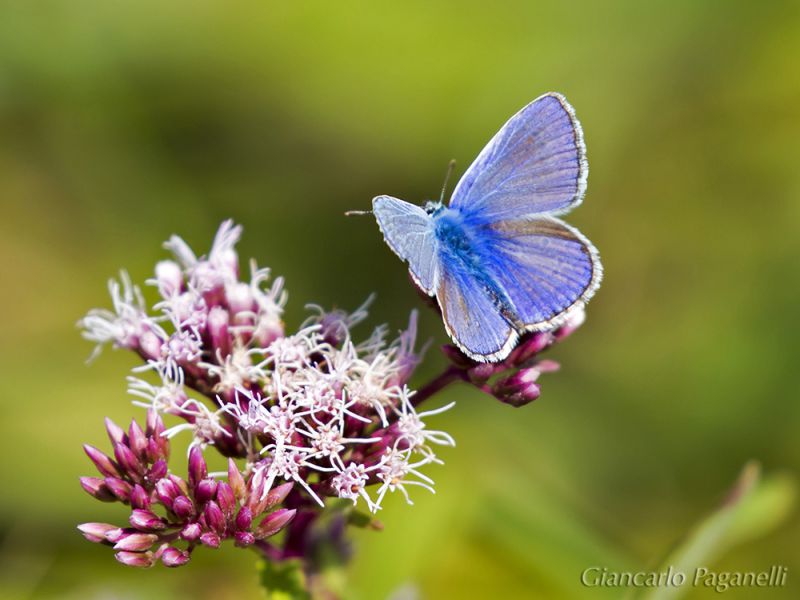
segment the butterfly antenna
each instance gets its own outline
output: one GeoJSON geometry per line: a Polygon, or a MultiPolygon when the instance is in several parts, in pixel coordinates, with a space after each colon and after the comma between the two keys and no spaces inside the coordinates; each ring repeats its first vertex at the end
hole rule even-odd
{"type": "Polygon", "coordinates": [[[456,165],[456,160],[452,158],[450,162],[449,162],[440,196],[440,203],[443,203],[449,180],[453,172],[456,165]]]}
{"type": "Polygon", "coordinates": [[[350,210],[352,211],[348,211],[344,212],[345,216],[359,216],[372,214],[372,211],[366,211],[350,210]]]}

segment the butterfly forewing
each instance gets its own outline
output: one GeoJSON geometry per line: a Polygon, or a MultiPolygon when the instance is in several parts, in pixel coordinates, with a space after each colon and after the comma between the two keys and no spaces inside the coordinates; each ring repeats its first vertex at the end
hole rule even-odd
{"type": "Polygon", "coordinates": [[[379,196],[373,199],[373,211],[386,241],[395,253],[408,263],[411,273],[419,286],[430,295],[435,294],[436,272],[438,261],[435,238],[431,218],[422,208],[390,196],[379,196]]]}
{"type": "Polygon", "coordinates": [[[585,191],[588,172],[582,131],[572,108],[560,94],[551,93],[544,95],[530,103],[513,116],[491,140],[468,169],[454,191],[450,205],[461,210],[466,214],[475,214],[488,221],[565,212],[580,202],[585,191]]]}

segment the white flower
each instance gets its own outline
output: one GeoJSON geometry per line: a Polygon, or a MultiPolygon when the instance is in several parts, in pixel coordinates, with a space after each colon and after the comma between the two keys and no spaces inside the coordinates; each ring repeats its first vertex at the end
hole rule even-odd
{"type": "MultiPolygon", "coordinates": [[[[356,325],[363,321],[368,315],[368,309],[375,299],[375,294],[371,294],[364,302],[363,304],[350,314],[342,310],[325,311],[321,306],[314,304],[307,304],[306,309],[317,313],[311,316],[304,322],[303,327],[314,325],[319,325],[324,336],[343,340],[350,335],[350,330],[356,325]]],[[[383,327],[378,329],[383,331],[383,327]]]]}
{"type": "Polygon", "coordinates": [[[163,343],[161,350],[162,358],[165,364],[178,364],[184,362],[191,362],[199,359],[202,354],[202,341],[198,330],[193,329],[191,330],[177,330],[163,343]]]}
{"type": "Polygon", "coordinates": [[[283,289],[284,283],[283,277],[279,277],[275,279],[270,288],[261,287],[270,280],[270,268],[259,268],[255,260],[251,260],[250,265],[251,274],[250,289],[253,298],[257,305],[259,313],[280,318],[288,297],[287,292],[283,289]]]}
{"type": "Polygon", "coordinates": [[[133,285],[127,272],[123,270],[120,274],[120,282],[110,278],[108,285],[109,292],[112,299],[113,310],[101,309],[92,309],[77,325],[83,329],[82,336],[86,339],[97,343],[90,360],[95,357],[106,343],[112,343],[114,347],[135,348],[140,336],[147,328],[151,321],[146,314],[144,301],[139,288],[133,285]]]}
{"type": "Polygon", "coordinates": [[[303,329],[294,335],[276,339],[266,349],[265,353],[266,357],[260,366],[272,365],[276,371],[288,368],[300,368],[307,364],[309,359],[312,354],[322,351],[326,347],[321,342],[317,326],[303,329]]]}
{"type": "Polygon", "coordinates": [[[259,395],[242,388],[236,388],[234,398],[234,402],[228,403],[223,406],[224,411],[236,418],[239,427],[250,433],[263,434],[266,432],[272,418],[269,410],[265,405],[266,400],[259,395]],[[246,404],[246,409],[241,408],[243,404],[246,404]]]}
{"type": "Polygon", "coordinates": [[[142,398],[147,402],[134,400],[132,404],[146,408],[152,408],[159,412],[167,412],[176,410],[185,404],[188,399],[183,386],[183,371],[178,368],[173,379],[162,373],[162,385],[155,386],[141,379],[132,376],[128,376],[128,392],[132,395],[142,398]]]}
{"type": "Polygon", "coordinates": [[[184,282],[183,272],[180,266],[176,262],[169,260],[164,260],[157,263],[155,269],[155,278],[147,280],[146,283],[150,285],[155,285],[158,289],[160,294],[163,298],[167,299],[179,294],[183,286],[184,282]]]}
{"type": "Polygon", "coordinates": [[[219,392],[225,392],[243,387],[245,383],[257,381],[263,374],[263,370],[259,367],[252,364],[251,352],[239,345],[238,345],[233,348],[232,352],[223,358],[217,352],[217,363],[199,362],[198,366],[203,367],[211,377],[219,380],[214,389],[219,392]]]}
{"type": "MultiPolygon", "coordinates": [[[[358,405],[370,407],[376,411],[384,425],[388,424],[386,408],[394,405],[401,395],[401,388],[390,384],[390,379],[396,374],[396,366],[387,354],[376,354],[370,363],[360,359],[352,361],[350,368],[350,378],[346,388],[347,396],[358,405]]],[[[353,345],[348,341],[344,345],[353,345]]]]}
{"type": "Polygon", "coordinates": [[[161,310],[178,328],[200,329],[205,328],[208,316],[208,307],[204,298],[195,289],[188,289],[187,291],[173,294],[167,297],[162,301],[154,305],[154,309],[161,310]]]}
{"type": "Polygon", "coordinates": [[[431,454],[416,462],[410,460],[412,455],[410,451],[401,451],[396,448],[387,449],[379,464],[377,478],[384,482],[378,492],[378,498],[376,504],[380,505],[387,491],[393,492],[399,489],[408,504],[414,504],[406,489],[406,485],[413,485],[425,488],[432,493],[436,493],[433,487],[433,480],[418,471],[418,468],[432,462],[442,463],[431,454]],[[419,480],[408,479],[409,475],[416,476],[419,480]]]}
{"type": "Polygon", "coordinates": [[[264,475],[265,479],[264,491],[265,495],[272,486],[276,478],[280,477],[287,481],[293,481],[301,485],[306,491],[319,505],[324,507],[324,503],[318,495],[300,474],[300,468],[306,466],[305,459],[306,450],[286,446],[281,443],[263,448],[270,453],[270,458],[267,462],[264,475]]]}
{"type": "Polygon", "coordinates": [[[173,253],[176,259],[183,267],[189,277],[190,285],[201,293],[212,290],[229,282],[235,281],[238,275],[238,260],[235,250],[235,246],[241,235],[242,230],[241,226],[235,225],[231,219],[222,223],[216,235],[207,259],[198,259],[194,253],[184,240],[177,236],[173,236],[163,245],[173,253]]]}
{"type": "Polygon", "coordinates": [[[428,430],[423,420],[424,417],[435,415],[446,411],[455,406],[455,401],[442,407],[417,414],[409,399],[411,394],[408,389],[404,389],[401,399],[400,408],[395,410],[397,417],[397,427],[403,440],[407,442],[410,447],[427,453],[432,452],[427,445],[428,442],[439,445],[455,446],[455,442],[452,436],[442,431],[428,430]]]}
{"type": "Polygon", "coordinates": [[[133,371],[155,370],[161,381],[155,384],[130,376],[128,389],[136,404],[181,418],[185,421],[162,432],[168,437],[190,430],[192,447],[217,443],[245,458],[258,488],[267,493],[277,479],[294,482],[322,506],[321,493],[364,502],[371,512],[379,510],[385,494],[399,490],[409,503],[408,486],[419,486],[433,491],[433,481],[419,470],[426,465],[441,462],[433,452],[436,445],[454,446],[451,435],[426,427],[426,418],[450,408],[452,404],[427,412],[417,412],[406,384],[420,357],[414,351],[417,317],[413,312],[406,330],[389,343],[387,326],[379,326],[359,342],[354,342],[351,329],[365,319],[372,296],[352,313],[310,306],[313,313],[295,334],[286,336],[282,319],[287,296],[280,276],[270,282],[270,270],[250,263],[250,281],[239,280],[239,260],[235,250],[242,229],[228,220],[220,226],[208,255],[198,257],[182,239],[174,235],[165,245],[175,258],[159,262],[149,283],[157,287],[160,297],[149,317],[140,291],[123,271],[121,280],[108,283],[114,310],[92,310],[80,323],[84,336],[100,345],[108,343],[133,349],[147,362],[133,371]],[[204,401],[191,397],[191,389],[205,397],[204,401]]]}
{"type": "Polygon", "coordinates": [[[193,437],[189,449],[197,445],[203,447],[214,444],[215,439],[221,435],[228,437],[231,435],[222,425],[220,417],[224,410],[211,411],[205,404],[190,398],[184,405],[176,409],[174,413],[187,418],[188,422],[177,425],[165,430],[162,435],[168,438],[172,438],[182,431],[191,430],[193,437]]]}
{"type": "Polygon", "coordinates": [[[365,489],[365,487],[369,478],[368,471],[374,469],[368,469],[363,464],[351,463],[332,480],[332,484],[339,497],[352,500],[355,505],[359,497],[363,498],[367,504],[371,512],[376,512],[380,506],[373,503],[365,489]]]}

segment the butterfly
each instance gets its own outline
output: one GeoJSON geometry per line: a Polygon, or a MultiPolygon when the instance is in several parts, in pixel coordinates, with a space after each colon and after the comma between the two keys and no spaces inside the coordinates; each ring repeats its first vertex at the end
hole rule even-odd
{"type": "Polygon", "coordinates": [[[603,274],[598,251],[584,235],[558,218],[581,203],[587,186],[588,167],[582,129],[570,104],[559,93],[548,93],[537,98],[511,117],[480,153],[457,184],[448,205],[430,201],[421,207],[384,194],[373,199],[373,212],[387,245],[408,264],[413,281],[428,295],[436,297],[448,335],[463,353],[478,362],[498,362],[506,358],[525,332],[550,330],[562,325],[573,312],[581,308],[597,290],[603,274]]]}

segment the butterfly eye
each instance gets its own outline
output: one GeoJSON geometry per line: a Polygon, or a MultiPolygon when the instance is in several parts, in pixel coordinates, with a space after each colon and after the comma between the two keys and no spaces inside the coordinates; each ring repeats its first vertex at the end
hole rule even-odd
{"type": "Polygon", "coordinates": [[[440,202],[428,201],[423,205],[423,209],[427,214],[432,215],[438,212],[443,206],[440,202]]]}

